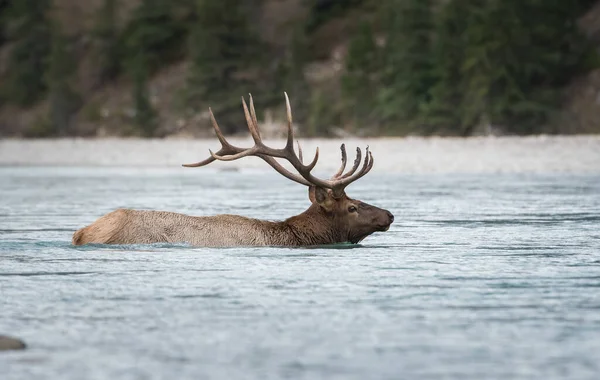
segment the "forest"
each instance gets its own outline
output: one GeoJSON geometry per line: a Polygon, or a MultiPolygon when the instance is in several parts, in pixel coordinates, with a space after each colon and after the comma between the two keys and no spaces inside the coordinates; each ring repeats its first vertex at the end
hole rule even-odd
{"type": "Polygon", "coordinates": [[[210,105],[226,133],[243,132],[245,126],[239,97],[252,93],[261,120],[283,120],[283,90],[291,96],[295,122],[303,136],[333,136],[341,133],[362,136],[444,135],[449,136],[600,132],[600,127],[582,130],[573,127],[566,105],[569,85],[600,68],[597,42],[582,30],[578,21],[598,3],[594,0],[163,0],[95,0],[88,3],[75,0],[0,0],[0,136],[37,137],[78,136],[128,136],[163,137],[176,134],[201,136],[210,130],[206,111],[210,105]]]}

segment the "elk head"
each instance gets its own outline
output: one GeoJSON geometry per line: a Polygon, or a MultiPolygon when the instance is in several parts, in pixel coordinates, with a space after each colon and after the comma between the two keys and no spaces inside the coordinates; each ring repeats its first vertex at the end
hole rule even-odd
{"type": "Polygon", "coordinates": [[[311,207],[304,213],[310,216],[305,227],[313,232],[320,229],[330,236],[330,243],[348,241],[356,244],[375,231],[387,231],[394,219],[393,215],[388,211],[348,197],[344,191],[347,186],[365,175],[372,169],[374,161],[371,151],[366,147],[364,161],[360,148],[356,148],[356,157],[351,168],[346,172],[347,157],[345,145],[341,144],[341,167],[330,179],[319,179],[311,173],[319,158],[319,149],[317,148],[313,159],[309,164],[304,163],[302,150],[298,142],[298,155],[294,148],[294,137],[291,108],[288,96],[285,92],[287,119],[287,141],[285,147],[281,149],[268,147],[262,143],[252,96],[249,99],[249,109],[243,97],[242,103],[247,124],[255,145],[250,148],[240,148],[232,145],[225,139],[211,110],[209,107],[210,118],[217,137],[222,145],[220,150],[215,153],[209,150],[211,157],[196,163],[182,165],[186,167],[202,167],[216,160],[231,161],[249,156],[255,156],[261,158],[280,174],[291,180],[309,187],[309,198],[312,203],[311,207]],[[292,173],[281,165],[275,158],[286,159],[299,174],[292,173]],[[311,227],[310,223],[321,223],[311,227]]]}

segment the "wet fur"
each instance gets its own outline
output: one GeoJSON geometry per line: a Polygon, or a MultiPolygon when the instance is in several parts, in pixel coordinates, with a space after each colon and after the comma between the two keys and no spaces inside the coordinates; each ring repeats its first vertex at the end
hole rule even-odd
{"type": "Polygon", "coordinates": [[[73,245],[98,244],[139,244],[162,243],[188,243],[195,246],[217,247],[234,246],[303,246],[350,242],[357,242],[376,231],[385,231],[394,218],[388,211],[345,197],[341,199],[333,199],[330,193],[325,193],[317,201],[311,194],[312,205],[304,212],[283,221],[275,222],[249,218],[236,215],[222,215],[198,217],[171,212],[118,209],[103,216],[90,225],[75,232],[72,241],[73,245]],[[356,204],[363,213],[362,216],[348,214],[345,210],[349,203],[356,204]]]}

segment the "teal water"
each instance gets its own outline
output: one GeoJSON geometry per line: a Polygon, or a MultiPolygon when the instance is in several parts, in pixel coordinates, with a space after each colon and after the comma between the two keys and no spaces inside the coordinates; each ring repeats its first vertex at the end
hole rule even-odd
{"type": "Polygon", "coordinates": [[[69,242],[73,231],[118,207],[169,210],[198,215],[231,213],[276,220],[304,211],[308,204],[306,189],[266,171],[221,172],[207,169],[2,167],[0,173],[0,332],[24,338],[30,348],[23,352],[0,353],[1,379],[520,379],[598,379],[600,372],[600,175],[409,175],[372,173],[347,189],[349,195],[392,211],[396,221],[388,232],[376,233],[358,245],[306,248],[243,248],[211,249],[177,245],[72,247],[69,242]]]}

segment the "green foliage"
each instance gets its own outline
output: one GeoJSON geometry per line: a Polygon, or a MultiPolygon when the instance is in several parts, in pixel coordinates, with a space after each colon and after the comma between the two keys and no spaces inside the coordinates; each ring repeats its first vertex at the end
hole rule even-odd
{"type": "Polygon", "coordinates": [[[124,42],[125,53],[124,58],[128,66],[137,66],[138,52],[143,52],[146,68],[152,73],[165,64],[181,57],[182,56],[186,32],[186,27],[177,21],[173,13],[174,8],[169,0],[142,0],[138,7],[134,10],[132,18],[125,28],[121,37],[124,42]]]}
{"type": "Polygon", "coordinates": [[[499,126],[508,132],[529,133],[541,132],[544,125],[558,104],[561,87],[579,70],[587,51],[586,45],[576,29],[575,22],[578,13],[571,3],[555,0],[509,1],[491,0],[455,0],[446,4],[438,14],[437,44],[435,45],[436,81],[431,91],[432,100],[425,108],[425,118],[433,130],[452,130],[462,135],[470,135],[474,130],[491,126],[499,126]]]}
{"type": "Polygon", "coordinates": [[[100,123],[104,118],[102,114],[102,104],[100,100],[95,99],[86,103],[81,109],[80,114],[83,118],[86,121],[94,123],[100,123]]]}
{"type": "Polygon", "coordinates": [[[47,87],[42,74],[47,70],[47,59],[50,52],[50,24],[47,16],[50,6],[50,0],[20,0],[12,2],[9,10],[10,30],[9,36],[14,42],[9,59],[7,74],[2,90],[4,99],[22,106],[28,106],[32,105],[42,98],[45,94],[47,87]]]}
{"type": "Polygon", "coordinates": [[[7,31],[7,25],[9,20],[8,17],[8,11],[10,8],[10,0],[0,0],[0,47],[4,44],[8,38],[7,31]]]}
{"type": "Polygon", "coordinates": [[[103,5],[98,15],[93,32],[93,36],[95,39],[95,56],[99,70],[99,78],[102,83],[116,78],[120,71],[122,66],[121,61],[121,42],[119,38],[119,32],[117,24],[117,9],[119,4],[118,0],[104,0],[103,5]]]}
{"type": "MultiPolygon", "coordinates": [[[[187,84],[186,99],[188,106],[196,108],[199,103],[209,101],[220,106],[212,108],[216,115],[227,112],[230,108],[239,110],[239,97],[252,88],[256,96],[261,90],[260,83],[255,76],[260,67],[260,55],[261,45],[258,38],[250,26],[248,15],[250,3],[233,0],[214,1],[210,0],[198,0],[197,19],[192,28],[189,44],[191,63],[187,84]]],[[[237,125],[222,117],[225,131],[229,125],[237,125]]]]}
{"type": "Polygon", "coordinates": [[[133,91],[132,95],[134,103],[134,116],[133,121],[135,125],[139,130],[142,136],[147,137],[154,137],[158,126],[158,116],[151,103],[148,94],[148,75],[149,71],[148,64],[148,60],[141,51],[130,64],[129,69],[133,79],[133,91]]]}
{"type": "Polygon", "coordinates": [[[383,48],[382,86],[379,94],[378,109],[384,119],[389,123],[399,124],[418,120],[420,116],[420,110],[429,100],[429,91],[432,85],[433,56],[431,39],[433,35],[432,14],[432,0],[387,0],[383,8],[384,14],[385,44],[383,48]]]}
{"type": "Polygon", "coordinates": [[[46,115],[40,115],[34,119],[34,120],[23,133],[23,136],[29,138],[48,138],[56,136],[56,132],[55,128],[53,124],[46,115]]]}
{"type": "MultiPolygon", "coordinates": [[[[598,0],[303,0],[307,13],[298,13],[276,27],[282,36],[260,37],[271,30],[255,25],[267,13],[262,0],[140,0],[133,12],[123,12],[126,1],[103,0],[89,40],[84,29],[69,39],[61,33],[58,19],[51,20],[51,0],[0,0],[0,46],[7,55],[0,90],[0,102],[31,106],[47,96],[50,112],[29,132],[37,136],[72,134],[70,119],[82,104],[75,88],[77,68],[73,47],[93,65],[84,65],[78,74],[99,73],[97,84],[105,85],[125,74],[131,82],[135,111],[129,132],[155,137],[160,119],[149,98],[148,81],[163,66],[186,57],[190,62],[187,82],[182,91],[183,108],[190,114],[210,103],[225,132],[235,132],[245,128],[239,109],[239,97],[251,90],[261,108],[280,105],[283,90],[290,94],[296,122],[310,135],[326,134],[330,125],[384,127],[392,134],[408,133],[470,135],[493,129],[508,133],[535,133],[556,131],[549,122],[557,119],[564,87],[577,76],[600,67],[600,55],[578,29],[577,20],[598,0]],[[349,43],[341,75],[305,75],[316,57],[322,58],[341,41],[349,43]],[[333,30],[348,41],[326,35],[333,30]],[[126,23],[122,28],[117,18],[126,15],[126,23]],[[92,55],[84,50],[91,45],[92,55]]],[[[313,66],[335,74],[334,60],[313,66]]]]}
{"type": "Polygon", "coordinates": [[[181,54],[186,28],[177,22],[173,13],[174,8],[169,0],[143,0],[135,10],[131,20],[124,30],[122,37],[126,51],[125,58],[128,76],[133,81],[132,96],[134,103],[134,123],[144,137],[151,137],[155,135],[158,127],[158,116],[150,101],[148,91],[148,81],[151,74],[164,64],[178,58],[181,54]]]}
{"type": "Polygon", "coordinates": [[[309,106],[309,110],[307,124],[307,130],[306,132],[308,136],[313,137],[323,133],[319,130],[321,126],[326,125],[327,107],[328,106],[326,98],[322,92],[318,90],[311,92],[309,106]]]}
{"type": "Polygon", "coordinates": [[[538,133],[554,110],[559,106],[561,88],[580,70],[589,47],[577,28],[576,21],[579,13],[576,7],[568,2],[557,0],[535,0],[510,4],[497,0],[489,5],[484,23],[489,23],[488,29],[493,29],[493,19],[499,31],[493,35],[494,40],[500,41],[505,45],[489,52],[489,59],[498,61],[497,66],[491,75],[496,74],[490,86],[492,105],[491,113],[493,122],[505,125],[507,131],[515,133],[538,133]],[[500,30],[500,24],[497,19],[505,16],[511,22],[500,30]],[[536,15],[535,21],[530,20],[532,13],[536,15]]]}
{"type": "Polygon", "coordinates": [[[306,21],[306,30],[310,33],[333,18],[341,16],[347,10],[354,8],[365,2],[365,0],[306,0],[310,5],[308,17],[306,21]]]}
{"type": "Polygon", "coordinates": [[[60,136],[69,135],[71,118],[81,105],[81,97],[73,90],[73,84],[77,70],[77,64],[68,40],[62,33],[58,25],[53,25],[52,30],[52,38],[51,51],[46,79],[47,85],[49,89],[49,119],[55,134],[60,136]]]}
{"type": "Polygon", "coordinates": [[[377,89],[377,75],[379,71],[379,54],[373,31],[370,24],[366,22],[362,22],[357,31],[351,39],[349,45],[347,55],[345,61],[345,72],[342,78],[342,92],[345,110],[348,116],[349,122],[353,124],[369,120],[375,105],[375,96],[377,89]]]}
{"type": "Polygon", "coordinates": [[[468,31],[470,18],[481,12],[481,7],[485,0],[466,0],[462,1],[451,1],[445,4],[438,12],[435,19],[435,36],[432,48],[433,66],[432,70],[433,82],[429,90],[430,100],[421,108],[422,132],[426,134],[437,132],[457,134],[461,135],[468,134],[468,130],[464,128],[462,121],[463,108],[469,106],[465,101],[464,79],[462,72],[466,56],[466,46],[467,42],[466,33],[468,31]]]}
{"type": "Polygon", "coordinates": [[[309,61],[308,42],[307,35],[301,25],[296,25],[291,36],[288,44],[289,48],[285,52],[282,57],[277,60],[274,71],[271,75],[272,79],[266,82],[272,84],[266,91],[265,96],[268,104],[279,105],[282,103],[282,94],[284,91],[288,93],[294,116],[294,121],[305,127],[309,118],[311,93],[311,89],[306,79],[304,72],[306,65],[309,61]]]}
{"type": "Polygon", "coordinates": [[[332,126],[339,125],[341,113],[340,105],[338,103],[330,101],[335,97],[332,93],[326,89],[320,89],[318,88],[311,91],[308,106],[308,112],[306,118],[306,128],[305,133],[311,137],[330,135],[332,126]]]}
{"type": "Polygon", "coordinates": [[[56,137],[56,131],[54,125],[46,115],[38,115],[33,121],[27,128],[22,135],[27,138],[47,138],[56,137]]]}

